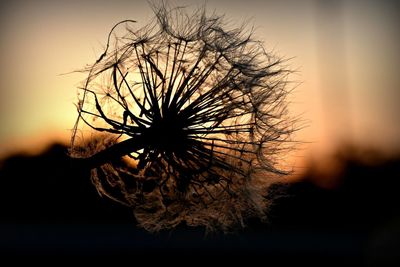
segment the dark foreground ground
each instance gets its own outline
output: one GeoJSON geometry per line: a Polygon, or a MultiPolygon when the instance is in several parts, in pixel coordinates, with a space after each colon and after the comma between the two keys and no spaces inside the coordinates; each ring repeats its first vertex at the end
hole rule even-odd
{"type": "Polygon", "coordinates": [[[387,160],[375,165],[369,165],[352,158],[346,159],[344,171],[340,178],[340,182],[335,188],[324,189],[313,184],[307,176],[302,181],[290,184],[279,184],[272,187],[270,197],[276,200],[270,212],[270,222],[266,224],[250,220],[247,228],[237,234],[205,236],[203,229],[189,229],[183,226],[175,231],[156,234],[150,234],[135,227],[135,222],[129,210],[108,200],[100,198],[89,180],[88,174],[70,167],[66,153],[66,148],[60,145],[54,145],[40,155],[36,156],[15,155],[3,160],[0,166],[0,254],[15,261],[35,259],[50,260],[56,256],[60,259],[83,257],[93,260],[127,260],[132,264],[140,262],[151,264],[159,261],[188,266],[194,264],[236,263],[245,262],[247,266],[260,265],[264,266],[293,264],[298,265],[313,263],[323,266],[400,266],[400,160],[387,160]]]}

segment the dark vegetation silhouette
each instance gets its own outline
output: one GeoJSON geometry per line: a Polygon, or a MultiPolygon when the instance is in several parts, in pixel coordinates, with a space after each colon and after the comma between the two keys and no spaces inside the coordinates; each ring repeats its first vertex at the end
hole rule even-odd
{"type": "Polygon", "coordinates": [[[72,136],[71,155],[82,165],[92,169],[92,180],[100,194],[131,208],[140,226],[150,231],[173,228],[182,223],[194,226],[204,226],[210,231],[219,230],[228,231],[245,225],[246,219],[250,217],[264,218],[267,205],[263,197],[273,177],[288,173],[279,166],[280,155],[291,147],[291,134],[296,130],[295,121],[288,116],[286,97],[289,93],[287,77],[290,71],[285,68],[283,60],[266,51],[261,42],[253,39],[253,31],[244,26],[236,27],[229,26],[222,17],[215,14],[207,15],[204,8],[191,12],[181,7],[172,8],[162,5],[153,7],[155,17],[149,24],[139,28],[133,20],[120,22],[113,27],[109,35],[105,51],[95,63],[83,70],[88,76],[81,89],[78,104],[78,117],[72,136]]]}
{"type": "Polygon", "coordinates": [[[266,262],[289,263],[316,261],[324,265],[345,265],[358,266],[369,262],[378,264],[398,262],[398,255],[400,210],[398,206],[400,199],[398,192],[400,173],[400,157],[380,160],[373,164],[367,163],[361,158],[348,152],[338,159],[345,166],[339,177],[337,187],[328,189],[315,186],[313,174],[306,174],[300,181],[289,184],[276,184],[270,187],[268,197],[273,204],[269,210],[269,222],[265,223],[255,219],[247,222],[247,227],[236,234],[204,236],[205,228],[181,225],[172,231],[162,231],[156,236],[132,225],[133,218],[130,209],[101,197],[90,182],[90,172],[86,169],[77,169],[71,162],[67,154],[67,147],[55,144],[38,156],[14,155],[2,160],[0,166],[0,255],[13,257],[22,255],[47,257],[51,255],[68,256],[86,256],[100,259],[105,256],[119,256],[128,259],[150,259],[156,255],[169,259],[201,256],[198,261],[209,259],[209,256],[220,257],[225,263],[237,260],[261,259],[266,262]]]}

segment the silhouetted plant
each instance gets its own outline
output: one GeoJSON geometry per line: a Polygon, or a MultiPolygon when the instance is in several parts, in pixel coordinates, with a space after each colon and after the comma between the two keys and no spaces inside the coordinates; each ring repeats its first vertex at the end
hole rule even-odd
{"type": "Polygon", "coordinates": [[[287,147],[290,135],[293,131],[293,121],[288,118],[285,99],[288,93],[286,89],[288,71],[282,67],[282,60],[265,51],[261,43],[252,39],[252,31],[248,32],[245,26],[230,29],[221,16],[215,15],[208,16],[203,8],[189,14],[182,8],[170,8],[163,5],[154,7],[155,17],[148,25],[136,30],[134,21],[122,21],[111,30],[105,51],[95,63],[84,70],[88,73],[77,105],[79,116],[73,132],[71,152],[72,156],[84,158],[83,162],[92,169],[92,180],[99,193],[132,208],[139,225],[150,231],[172,228],[184,221],[190,226],[204,226],[209,230],[221,229],[225,231],[244,224],[247,217],[252,216],[264,217],[267,204],[263,195],[274,174],[286,174],[277,165],[279,156],[287,147]],[[84,139],[89,129],[105,133],[92,139],[84,139]],[[126,26],[124,34],[116,34],[118,26],[122,24],[126,26]]]}

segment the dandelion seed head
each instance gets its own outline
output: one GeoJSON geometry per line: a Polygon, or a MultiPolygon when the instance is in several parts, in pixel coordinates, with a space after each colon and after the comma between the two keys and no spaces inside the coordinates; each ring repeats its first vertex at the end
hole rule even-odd
{"type": "Polygon", "coordinates": [[[282,60],[266,53],[261,43],[253,39],[252,33],[245,30],[245,26],[230,28],[221,16],[214,14],[208,16],[204,8],[190,12],[185,8],[170,8],[163,4],[153,7],[155,18],[148,24],[142,27],[127,23],[122,35],[110,35],[106,50],[96,62],[85,70],[88,75],[79,97],[77,129],[81,132],[100,132],[107,133],[87,141],[82,136],[80,145],[75,144],[77,131],[73,132],[72,155],[78,157],[90,157],[124,144],[135,144],[121,149],[125,153],[105,159],[92,169],[92,180],[99,193],[131,208],[140,226],[150,231],[156,231],[173,228],[183,222],[191,226],[203,226],[209,231],[220,230],[227,231],[244,226],[248,217],[265,218],[268,204],[264,196],[268,187],[275,177],[287,173],[277,165],[278,155],[288,150],[287,145],[293,131],[293,122],[288,118],[285,99],[287,94],[287,76],[290,72],[284,69],[282,60]]]}

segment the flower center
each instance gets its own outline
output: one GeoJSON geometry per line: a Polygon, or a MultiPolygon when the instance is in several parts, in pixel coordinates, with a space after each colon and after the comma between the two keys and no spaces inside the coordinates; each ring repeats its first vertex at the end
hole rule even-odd
{"type": "Polygon", "coordinates": [[[158,120],[153,121],[153,124],[149,127],[145,133],[145,138],[149,147],[154,149],[163,151],[168,152],[178,152],[184,150],[187,144],[188,140],[188,135],[183,126],[181,121],[175,116],[171,118],[162,118],[158,120]]]}

